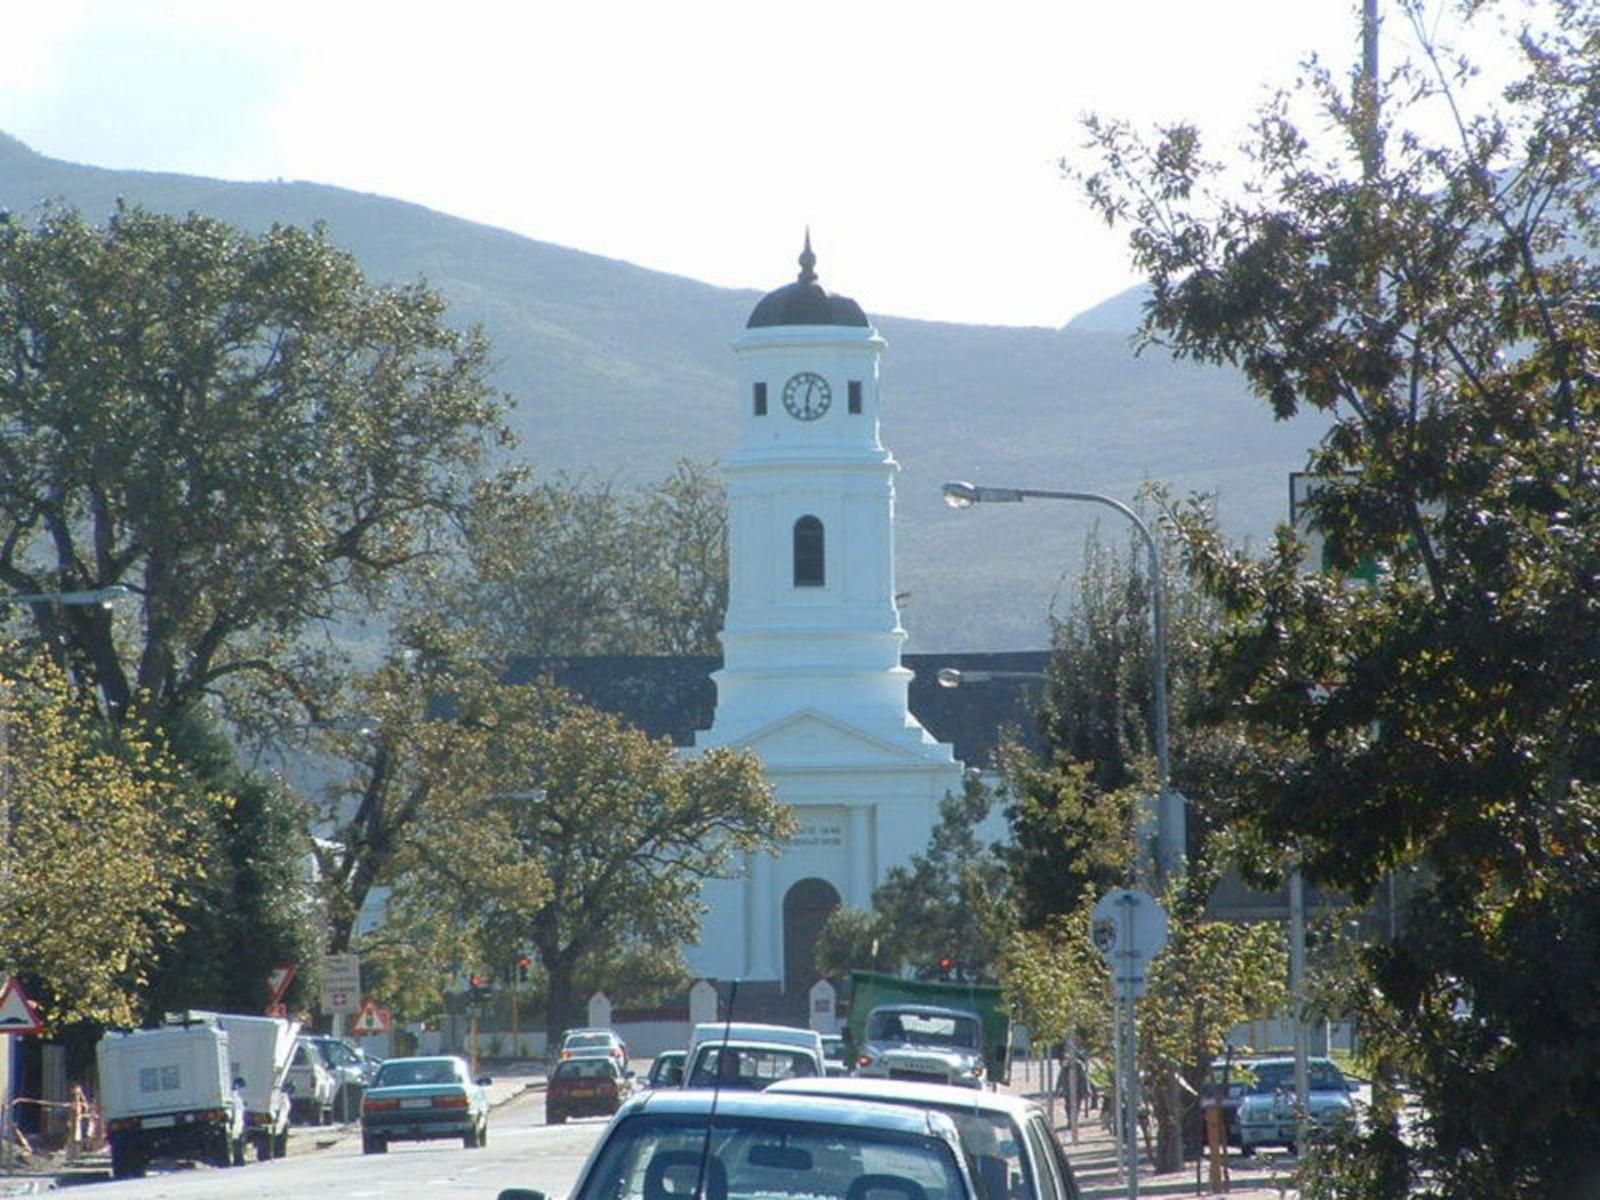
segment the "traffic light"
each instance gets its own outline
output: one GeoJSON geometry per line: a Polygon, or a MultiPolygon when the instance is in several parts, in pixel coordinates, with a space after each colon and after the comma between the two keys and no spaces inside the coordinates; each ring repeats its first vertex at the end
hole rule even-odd
{"type": "Polygon", "coordinates": [[[472,974],[469,978],[468,1001],[472,1004],[482,1004],[489,998],[493,991],[491,981],[486,977],[472,974]]]}
{"type": "Polygon", "coordinates": [[[952,979],[956,966],[956,961],[950,957],[944,957],[939,960],[939,967],[942,979],[947,981],[952,979]]]}
{"type": "Polygon", "coordinates": [[[517,981],[524,983],[528,982],[531,963],[531,956],[525,955],[519,955],[516,961],[517,981]]]}

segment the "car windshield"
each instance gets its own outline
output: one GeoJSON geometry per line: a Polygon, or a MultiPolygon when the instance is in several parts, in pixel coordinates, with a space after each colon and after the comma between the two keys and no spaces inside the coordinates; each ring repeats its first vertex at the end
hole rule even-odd
{"type": "Polygon", "coordinates": [[[569,1034],[564,1042],[567,1049],[588,1048],[606,1048],[612,1045],[612,1035],[601,1033],[588,1033],[586,1034],[569,1034]]]}
{"type": "Polygon", "coordinates": [[[802,1051],[760,1047],[717,1046],[705,1048],[697,1054],[688,1087],[706,1087],[715,1086],[748,1089],[762,1089],[781,1079],[816,1075],[817,1071],[812,1057],[802,1051]]]}
{"type": "Polygon", "coordinates": [[[360,1060],[357,1054],[342,1042],[334,1041],[326,1041],[319,1043],[327,1061],[335,1066],[360,1066],[360,1060]]]}
{"type": "MultiPolygon", "coordinates": [[[[1239,1076],[1246,1081],[1248,1089],[1252,1094],[1266,1094],[1294,1086],[1294,1069],[1292,1061],[1274,1061],[1238,1068],[1239,1076]]],[[[1336,1064],[1324,1060],[1308,1062],[1308,1089],[1313,1090],[1346,1090],[1346,1081],[1336,1064]]]]}
{"type": "Polygon", "coordinates": [[[448,1061],[392,1061],[385,1064],[379,1071],[373,1085],[378,1088],[400,1086],[449,1084],[460,1082],[454,1064],[448,1061]]]}
{"type": "Polygon", "coordinates": [[[977,1019],[949,1014],[925,1013],[909,1011],[873,1012],[869,1017],[866,1035],[868,1041],[906,1041],[926,1045],[947,1046],[965,1049],[976,1049],[980,1046],[979,1027],[977,1019]]]}
{"type": "Polygon", "coordinates": [[[703,1118],[642,1115],[626,1119],[613,1128],[575,1200],[690,1200],[700,1194],[707,1200],[919,1200],[966,1200],[963,1180],[954,1155],[936,1139],[902,1135],[858,1125],[841,1126],[732,1117],[719,1113],[709,1139],[703,1118]]]}
{"type": "Polygon", "coordinates": [[[681,1082],[683,1075],[684,1063],[683,1054],[659,1057],[651,1066],[650,1081],[654,1084],[676,1085],[681,1082]]]}

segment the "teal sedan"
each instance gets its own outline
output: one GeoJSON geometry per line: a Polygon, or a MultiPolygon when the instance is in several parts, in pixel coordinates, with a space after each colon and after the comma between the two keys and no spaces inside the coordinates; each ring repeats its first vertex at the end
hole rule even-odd
{"type": "Polygon", "coordinates": [[[479,1148],[487,1143],[489,1105],[485,1087],[492,1081],[486,1076],[473,1080],[466,1061],[458,1056],[392,1058],[384,1063],[363,1097],[361,1117],[362,1148],[365,1154],[385,1153],[391,1140],[419,1141],[460,1137],[466,1149],[479,1148]]]}

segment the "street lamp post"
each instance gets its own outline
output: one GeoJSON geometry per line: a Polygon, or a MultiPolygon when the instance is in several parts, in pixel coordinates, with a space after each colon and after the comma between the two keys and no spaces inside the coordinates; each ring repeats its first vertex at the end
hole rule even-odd
{"type": "Polygon", "coordinates": [[[1135,511],[1122,502],[1099,493],[981,486],[966,482],[946,482],[941,488],[946,503],[955,508],[966,508],[979,503],[1019,503],[1027,499],[1041,499],[1091,502],[1115,509],[1132,523],[1147,550],[1152,596],[1153,652],[1152,672],[1154,741],[1157,766],[1157,819],[1156,856],[1157,880],[1164,884],[1182,867],[1186,844],[1186,816],[1181,795],[1171,790],[1168,742],[1168,706],[1166,676],[1166,629],[1159,547],[1150,529],[1135,511]]]}

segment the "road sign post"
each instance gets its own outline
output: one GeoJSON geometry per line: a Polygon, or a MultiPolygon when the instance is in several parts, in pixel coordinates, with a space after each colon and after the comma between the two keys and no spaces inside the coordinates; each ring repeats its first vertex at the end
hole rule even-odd
{"type": "Polygon", "coordinates": [[[1160,904],[1143,891],[1124,889],[1109,893],[1096,903],[1091,920],[1091,939],[1110,967],[1113,985],[1115,1041],[1121,1105],[1120,1122],[1127,1195],[1132,1200],[1138,1198],[1138,1113],[1139,1109],[1138,1036],[1134,1004],[1147,990],[1150,963],[1167,943],[1168,920],[1160,904]]]}

